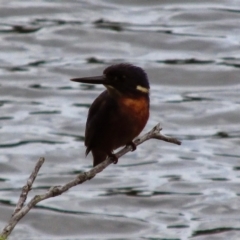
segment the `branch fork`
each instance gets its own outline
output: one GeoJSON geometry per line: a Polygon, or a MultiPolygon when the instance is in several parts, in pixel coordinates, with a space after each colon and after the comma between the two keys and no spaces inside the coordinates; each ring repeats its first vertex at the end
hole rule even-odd
{"type": "MultiPolygon", "coordinates": [[[[107,159],[87,172],[84,172],[78,175],[72,180],[64,185],[58,186],[53,186],[45,193],[41,195],[36,195],[25,205],[29,191],[30,191],[39,171],[43,164],[45,160],[42,156],[36,164],[34,169],[27,181],[26,185],[24,185],[17,204],[10,220],[6,226],[5,226],[0,235],[0,240],[6,240],[13,230],[16,225],[20,220],[22,218],[38,203],[46,199],[58,196],[67,191],[71,188],[93,178],[96,175],[102,171],[109,165],[113,163],[112,159],[108,157],[107,159]]],[[[153,129],[141,137],[138,138],[133,141],[136,146],[137,146],[150,139],[156,139],[179,145],[181,145],[181,143],[178,139],[163,135],[160,133],[162,129],[158,123],[153,129]]],[[[116,153],[116,157],[119,158],[127,153],[127,152],[132,151],[132,146],[128,145],[116,153]]]]}

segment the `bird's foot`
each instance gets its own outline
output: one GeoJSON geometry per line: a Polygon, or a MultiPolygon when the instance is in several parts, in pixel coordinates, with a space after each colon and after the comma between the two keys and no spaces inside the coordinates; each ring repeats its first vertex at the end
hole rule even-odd
{"type": "Polygon", "coordinates": [[[113,162],[113,164],[117,164],[118,163],[118,159],[116,155],[112,153],[108,155],[111,159],[113,162]]]}
{"type": "Polygon", "coordinates": [[[132,148],[132,152],[136,150],[137,146],[136,145],[132,140],[131,142],[127,144],[127,146],[131,146],[132,148]]]}

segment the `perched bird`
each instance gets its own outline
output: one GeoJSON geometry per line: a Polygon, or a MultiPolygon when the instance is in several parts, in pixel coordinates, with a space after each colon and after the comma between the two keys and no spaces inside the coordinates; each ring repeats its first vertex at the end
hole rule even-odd
{"type": "Polygon", "coordinates": [[[86,156],[91,150],[93,157],[93,166],[97,165],[106,159],[107,156],[113,158],[115,164],[118,161],[117,157],[113,154],[113,150],[125,145],[131,145],[134,151],[136,147],[132,140],[138,136],[145,126],[149,117],[149,90],[150,88],[147,75],[142,68],[126,63],[122,63],[107,67],[104,71],[102,76],[82,78],[77,78],[71,79],[71,81],[92,84],[102,84],[107,88],[94,101],[89,109],[85,133],[86,156]]]}

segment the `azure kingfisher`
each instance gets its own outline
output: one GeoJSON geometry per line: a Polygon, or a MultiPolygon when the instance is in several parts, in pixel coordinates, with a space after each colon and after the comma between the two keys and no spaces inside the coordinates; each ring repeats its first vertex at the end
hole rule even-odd
{"type": "Polygon", "coordinates": [[[103,72],[102,76],[89,77],[83,78],[77,78],[71,79],[71,81],[89,84],[102,84],[107,88],[94,101],[89,109],[85,132],[85,136],[86,156],[90,152],[92,152],[93,158],[93,166],[95,166],[102,162],[108,157],[112,158],[116,165],[118,158],[113,154],[113,150],[125,145],[131,145],[134,152],[137,146],[133,143],[133,139],[138,136],[145,126],[149,117],[149,92],[150,88],[147,75],[142,68],[126,63],[122,63],[107,67],[103,72]]]}

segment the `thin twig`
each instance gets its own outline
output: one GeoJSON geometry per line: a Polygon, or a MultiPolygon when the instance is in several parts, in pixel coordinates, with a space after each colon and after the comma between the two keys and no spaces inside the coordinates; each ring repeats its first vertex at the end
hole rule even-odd
{"type": "Polygon", "coordinates": [[[33,171],[29,177],[26,184],[22,187],[22,191],[20,195],[19,200],[14,211],[12,216],[13,216],[22,209],[23,206],[27,198],[28,192],[31,190],[33,182],[34,182],[37,175],[39,171],[45,160],[45,159],[41,157],[36,164],[34,169],[33,171]]]}
{"type": "MultiPolygon", "coordinates": [[[[0,236],[0,240],[5,240],[10,234],[20,219],[26,215],[37,203],[46,199],[60,195],[68,190],[73,187],[93,178],[97,174],[105,169],[109,165],[112,163],[112,159],[108,158],[104,161],[90,170],[86,172],[82,173],[78,175],[74,179],[67,183],[61,186],[54,186],[49,189],[45,194],[39,195],[34,196],[25,206],[23,206],[26,200],[28,193],[30,190],[39,170],[44,162],[44,158],[40,158],[27,182],[27,184],[23,187],[22,192],[16,207],[13,215],[9,222],[4,228],[0,236]]],[[[137,138],[134,142],[136,146],[152,138],[165,141],[171,143],[179,145],[182,143],[180,141],[174,138],[162,135],[160,132],[163,128],[160,128],[160,124],[157,124],[152,130],[141,137],[137,138]]],[[[116,153],[117,158],[119,158],[128,152],[132,150],[132,146],[125,146],[123,149],[116,153]]]]}

